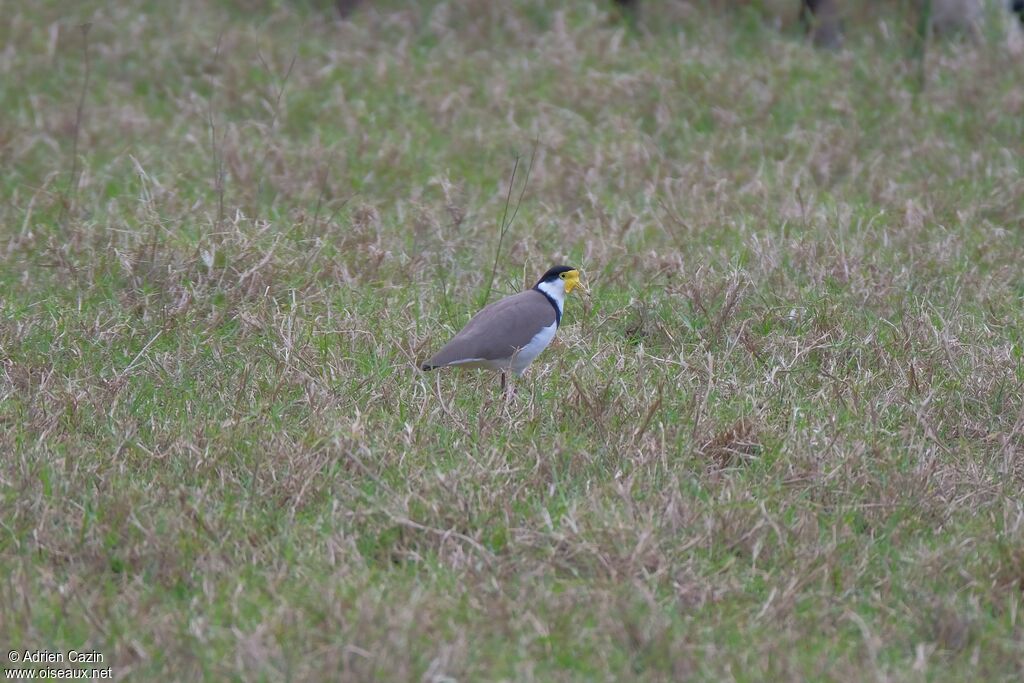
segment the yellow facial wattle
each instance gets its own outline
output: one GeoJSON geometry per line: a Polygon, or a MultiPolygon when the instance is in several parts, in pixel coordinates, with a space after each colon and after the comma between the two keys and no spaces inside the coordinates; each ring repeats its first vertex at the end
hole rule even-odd
{"type": "Polygon", "coordinates": [[[565,288],[566,293],[570,293],[576,287],[581,285],[579,277],[579,272],[575,270],[571,270],[564,274],[565,288]]]}

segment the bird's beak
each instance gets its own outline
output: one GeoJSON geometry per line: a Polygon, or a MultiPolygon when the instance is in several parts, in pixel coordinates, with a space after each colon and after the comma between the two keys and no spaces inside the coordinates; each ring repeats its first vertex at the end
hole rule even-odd
{"type": "Polygon", "coordinates": [[[574,288],[578,288],[585,294],[589,296],[590,292],[587,286],[585,286],[580,278],[579,272],[577,270],[576,276],[573,282],[574,288]]]}

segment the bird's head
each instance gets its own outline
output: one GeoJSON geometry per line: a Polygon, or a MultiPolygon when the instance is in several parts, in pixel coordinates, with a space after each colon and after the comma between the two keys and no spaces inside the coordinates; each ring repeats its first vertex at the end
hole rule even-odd
{"type": "Polygon", "coordinates": [[[580,280],[580,273],[577,269],[567,266],[559,265],[551,268],[540,278],[535,287],[561,300],[565,293],[569,293],[578,286],[581,290],[586,291],[580,280]]]}

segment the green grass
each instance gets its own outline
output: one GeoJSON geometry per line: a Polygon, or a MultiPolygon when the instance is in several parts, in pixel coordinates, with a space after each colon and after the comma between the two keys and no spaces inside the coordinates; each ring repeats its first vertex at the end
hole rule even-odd
{"type": "Polygon", "coordinates": [[[634,30],[594,2],[379,2],[336,24],[327,2],[55,3],[6,6],[0,65],[0,345],[0,644],[16,650],[98,650],[120,680],[883,680],[910,681],[1019,680],[1024,667],[1024,633],[1018,619],[1024,581],[1024,272],[1024,105],[1019,57],[1000,45],[940,42],[929,45],[922,88],[898,12],[850,22],[845,51],[820,53],[802,41],[787,3],[763,3],[737,11],[680,2],[649,3],[634,30]],[[570,296],[558,339],[504,401],[491,374],[418,371],[416,366],[470,317],[487,283],[514,155],[528,158],[536,141],[537,161],[498,263],[494,298],[529,285],[554,262],[583,267],[590,296],[570,296]],[[85,76],[79,24],[88,20],[90,68],[82,121],[74,113],[85,76]],[[78,176],[70,178],[77,129],[78,176]]]}

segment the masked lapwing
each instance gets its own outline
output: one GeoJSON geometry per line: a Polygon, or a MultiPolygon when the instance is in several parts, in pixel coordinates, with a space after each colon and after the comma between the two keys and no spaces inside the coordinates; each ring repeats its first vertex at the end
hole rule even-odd
{"type": "Polygon", "coordinates": [[[581,284],[579,270],[566,266],[555,266],[548,270],[532,288],[492,303],[481,310],[439,351],[420,367],[425,371],[451,366],[492,369],[501,372],[501,388],[505,390],[507,372],[520,376],[532,362],[552,342],[563,315],[565,295],[581,284]]]}

